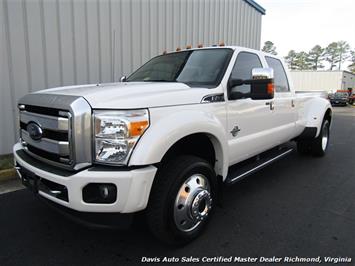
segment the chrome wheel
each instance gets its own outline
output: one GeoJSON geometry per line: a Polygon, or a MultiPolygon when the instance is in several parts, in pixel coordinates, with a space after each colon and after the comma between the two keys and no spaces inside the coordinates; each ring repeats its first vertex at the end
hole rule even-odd
{"type": "Polygon", "coordinates": [[[197,174],[188,178],[182,185],[179,190],[175,200],[174,209],[174,219],[176,227],[181,231],[188,232],[193,230],[198,227],[201,222],[207,218],[212,208],[212,200],[209,182],[205,176],[201,174],[197,174]]]}
{"type": "Polygon", "coordinates": [[[322,138],[322,150],[325,151],[327,147],[329,138],[329,128],[327,123],[325,123],[323,127],[322,138]]]}

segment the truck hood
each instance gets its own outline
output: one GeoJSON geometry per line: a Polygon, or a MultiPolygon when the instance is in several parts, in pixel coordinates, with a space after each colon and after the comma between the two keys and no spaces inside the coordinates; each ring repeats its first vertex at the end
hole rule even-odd
{"type": "Polygon", "coordinates": [[[211,91],[205,88],[192,88],[182,83],[158,82],[129,82],[125,83],[97,84],[74,86],[61,87],[39,91],[36,93],[47,94],[62,95],[81,96],[85,98],[93,108],[108,109],[119,109],[144,108],[162,106],[193,104],[200,103],[204,96],[211,93],[211,91]]]}

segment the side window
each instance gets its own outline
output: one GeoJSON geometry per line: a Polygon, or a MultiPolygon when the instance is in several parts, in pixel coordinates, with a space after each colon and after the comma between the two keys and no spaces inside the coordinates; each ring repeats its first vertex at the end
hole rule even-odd
{"type": "Polygon", "coordinates": [[[275,88],[276,92],[288,92],[290,91],[287,77],[283,66],[280,60],[271,57],[267,57],[267,55],[265,58],[269,66],[270,67],[274,69],[274,78],[275,88]]]}
{"type": "MultiPolygon", "coordinates": [[[[240,52],[237,57],[236,61],[231,74],[231,78],[234,79],[240,79],[244,80],[251,79],[252,77],[252,69],[254,68],[258,68],[262,67],[261,61],[257,55],[249,52],[240,52]]],[[[231,99],[230,95],[233,95],[232,99],[233,98],[248,98],[251,90],[250,85],[242,85],[238,86],[235,86],[229,89],[229,99],[231,99]]]]}

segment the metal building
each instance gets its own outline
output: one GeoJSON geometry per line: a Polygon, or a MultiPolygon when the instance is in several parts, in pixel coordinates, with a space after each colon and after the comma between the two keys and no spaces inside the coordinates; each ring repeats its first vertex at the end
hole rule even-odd
{"type": "Polygon", "coordinates": [[[47,88],[76,84],[99,83],[118,81],[121,75],[128,74],[150,58],[161,53],[165,50],[171,50],[188,45],[197,46],[197,44],[211,45],[223,41],[229,45],[239,45],[259,49],[261,33],[261,17],[266,11],[253,0],[87,0],[1,0],[0,6],[0,154],[9,153],[17,137],[16,104],[20,97],[30,92],[47,88]]]}
{"type": "Polygon", "coordinates": [[[321,91],[334,92],[338,90],[347,90],[355,88],[355,74],[347,71],[339,70],[332,71],[291,71],[293,82],[295,89],[299,91],[321,91]]]}

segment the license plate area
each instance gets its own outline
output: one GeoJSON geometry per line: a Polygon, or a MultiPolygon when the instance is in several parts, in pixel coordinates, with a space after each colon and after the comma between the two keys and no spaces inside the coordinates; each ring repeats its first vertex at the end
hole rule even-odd
{"type": "Polygon", "coordinates": [[[19,170],[20,175],[23,185],[36,194],[38,193],[38,182],[40,178],[33,173],[24,168],[20,167],[18,167],[18,172],[19,170]]]}
{"type": "Polygon", "coordinates": [[[34,173],[25,168],[22,167],[17,164],[16,167],[22,181],[23,185],[36,194],[40,191],[58,199],[68,202],[68,192],[66,186],[59,184],[38,176],[34,173]]]}

